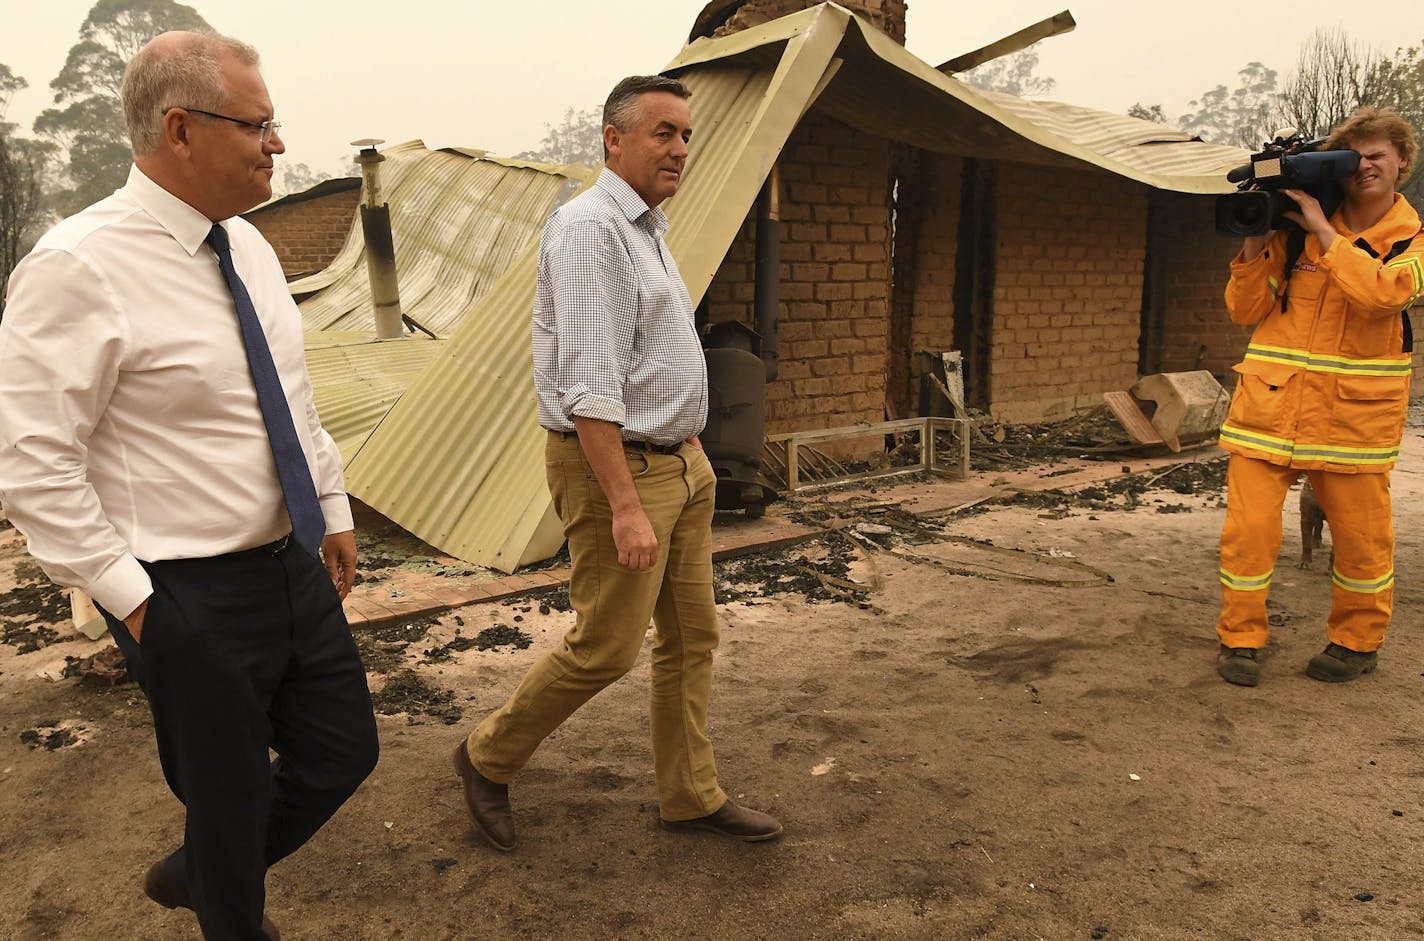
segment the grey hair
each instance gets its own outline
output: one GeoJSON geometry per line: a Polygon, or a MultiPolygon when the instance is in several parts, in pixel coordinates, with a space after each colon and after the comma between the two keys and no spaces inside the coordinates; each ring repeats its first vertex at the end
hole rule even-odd
{"type": "MultiPolygon", "coordinates": [[[[671,93],[685,100],[691,97],[691,91],[681,81],[659,75],[645,76],[630,76],[617,83],[605,103],[603,111],[603,127],[611,125],[625,134],[641,111],[641,95],[652,92],[671,93]]],[[[604,153],[605,159],[609,155],[605,146],[604,153]]]]}
{"type": "Polygon", "coordinates": [[[158,149],[161,138],[164,111],[174,107],[220,111],[228,104],[229,94],[222,77],[222,60],[231,56],[245,66],[259,65],[259,54],[250,44],[213,32],[195,31],[161,34],[142,48],[128,63],[122,81],[121,98],[133,154],[137,157],[150,155],[158,149]]]}

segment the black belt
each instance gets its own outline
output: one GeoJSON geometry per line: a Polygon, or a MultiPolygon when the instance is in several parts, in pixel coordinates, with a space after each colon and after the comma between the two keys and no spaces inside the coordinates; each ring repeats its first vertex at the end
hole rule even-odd
{"type": "Polygon", "coordinates": [[[225,554],[216,558],[229,559],[237,559],[260,556],[270,556],[278,554],[287,548],[292,542],[292,534],[288,533],[282,537],[266,544],[225,554]]]}
{"type": "MultiPolygon", "coordinates": [[[[667,455],[674,455],[678,453],[685,442],[679,442],[671,444],[663,444],[642,440],[625,440],[621,443],[625,449],[667,455]]],[[[553,431],[552,433],[558,435],[563,441],[578,440],[577,432],[553,431]]]]}
{"type": "Polygon", "coordinates": [[[673,455],[678,453],[683,445],[683,441],[673,444],[660,444],[648,441],[634,441],[626,440],[622,443],[625,449],[635,450],[666,455],[673,455]]]}

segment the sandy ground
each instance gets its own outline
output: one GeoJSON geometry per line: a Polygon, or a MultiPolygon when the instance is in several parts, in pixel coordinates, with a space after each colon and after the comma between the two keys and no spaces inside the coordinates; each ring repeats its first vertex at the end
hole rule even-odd
{"type": "MultiPolygon", "coordinates": [[[[406,684],[429,711],[379,717],[384,756],[369,782],[314,841],[269,874],[269,912],[289,939],[1276,939],[1398,939],[1424,936],[1424,722],[1424,633],[1419,630],[1424,443],[1414,427],[1394,479],[1400,572],[1395,625],[1376,674],[1338,687],[1306,679],[1302,667],[1321,647],[1330,591],[1323,553],[1309,572],[1292,567],[1300,548],[1296,501],[1288,501],[1285,545],[1271,601],[1276,628],[1258,689],[1230,687],[1215,676],[1216,540],[1223,516],[1222,494],[1153,490],[1132,510],[1061,501],[1019,502],[918,526],[884,506],[886,491],[857,502],[870,529],[718,569],[725,626],[717,667],[712,730],[723,784],[740,802],[778,814],[787,828],[782,841],[750,846],[658,828],[646,720],[646,659],[553,735],[512,789],[522,846],[498,855],[472,836],[448,760],[453,743],[511,690],[528,664],[559,637],[572,616],[537,600],[472,606],[361,640],[380,665],[371,685],[406,684]],[[764,593],[766,584],[799,585],[805,592],[764,593]]],[[[7,633],[0,651],[0,936],[6,939],[197,938],[192,914],[162,910],[140,895],[140,875],[181,833],[181,809],[161,782],[145,701],[132,685],[102,690],[46,676],[103,645],[65,641],[23,654],[18,599],[34,576],[12,531],[0,531],[0,611],[7,633]]]]}

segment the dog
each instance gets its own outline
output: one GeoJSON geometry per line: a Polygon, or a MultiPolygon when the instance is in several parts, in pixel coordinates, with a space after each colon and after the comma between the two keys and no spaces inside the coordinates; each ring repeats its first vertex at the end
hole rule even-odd
{"type": "MultiPolygon", "coordinates": [[[[1328,521],[1308,478],[1306,478],[1302,487],[1299,506],[1302,544],[1301,555],[1296,567],[1303,569],[1311,568],[1313,549],[1323,546],[1323,531],[1328,521]]],[[[1333,567],[1333,546],[1331,552],[1331,564],[1333,567]]]]}

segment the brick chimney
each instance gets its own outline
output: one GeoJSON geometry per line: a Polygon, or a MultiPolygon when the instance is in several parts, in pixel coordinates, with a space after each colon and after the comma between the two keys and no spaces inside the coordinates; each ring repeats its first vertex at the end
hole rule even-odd
{"type": "MultiPolygon", "coordinates": [[[[695,26],[692,38],[706,35],[718,37],[746,29],[818,5],[819,0],[712,0],[704,9],[695,26]]],[[[905,43],[907,0],[836,0],[840,5],[864,18],[877,28],[901,44],[905,43]]]]}

